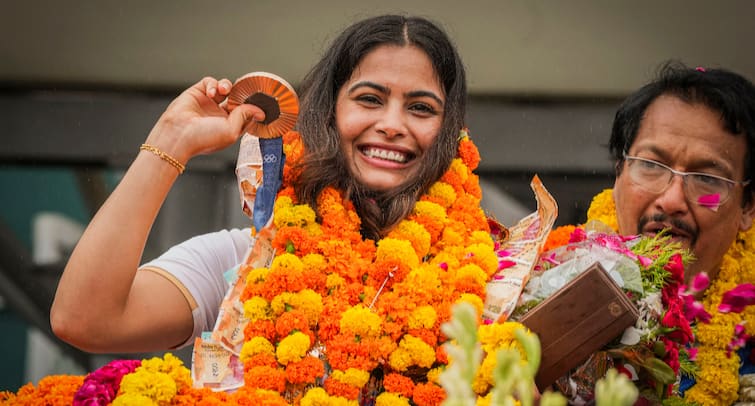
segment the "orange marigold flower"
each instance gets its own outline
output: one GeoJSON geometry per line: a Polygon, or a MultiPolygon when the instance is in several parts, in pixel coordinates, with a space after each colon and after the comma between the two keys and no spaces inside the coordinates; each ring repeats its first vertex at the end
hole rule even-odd
{"type": "Polygon", "coordinates": [[[276,337],[274,322],[271,320],[259,320],[247,323],[244,329],[244,336],[247,341],[254,337],[262,337],[267,339],[268,341],[273,342],[277,341],[277,335],[276,337]]]}
{"type": "Polygon", "coordinates": [[[307,356],[300,361],[289,363],[286,367],[285,371],[288,382],[295,384],[304,383],[315,383],[316,379],[322,377],[325,372],[323,362],[319,359],[311,356],[307,356]]]}
{"type": "Polygon", "coordinates": [[[460,157],[470,170],[476,170],[480,160],[480,155],[478,149],[470,139],[467,137],[461,140],[459,144],[458,152],[458,156],[460,157]]]}
{"type": "Polygon", "coordinates": [[[21,387],[15,395],[9,392],[0,392],[0,400],[3,404],[14,405],[34,405],[67,406],[72,404],[74,395],[77,391],[84,381],[85,376],[59,375],[53,375],[42,378],[35,387],[33,384],[29,383],[21,387]]]}
{"type": "Polygon", "coordinates": [[[228,393],[222,392],[215,392],[208,388],[186,388],[179,391],[179,393],[171,399],[171,404],[180,405],[218,406],[229,404],[230,396],[228,393]]]}
{"type": "Polygon", "coordinates": [[[280,337],[284,337],[295,331],[303,331],[301,332],[309,331],[309,322],[303,310],[291,310],[281,314],[275,322],[275,326],[276,332],[280,337]]]}
{"type": "Polygon", "coordinates": [[[241,388],[231,396],[230,404],[242,406],[258,406],[262,405],[269,406],[288,406],[291,404],[286,401],[278,391],[255,388],[251,388],[246,386],[241,388]]]}
{"type": "Polygon", "coordinates": [[[312,252],[317,247],[317,240],[311,237],[310,234],[300,227],[283,227],[278,229],[271,245],[279,252],[289,252],[298,256],[302,256],[312,252]]]}
{"type": "Polygon", "coordinates": [[[415,386],[414,391],[412,395],[412,399],[417,406],[440,406],[447,396],[443,388],[433,383],[421,383],[415,386]]]}
{"type": "Polygon", "coordinates": [[[244,365],[245,371],[255,367],[266,367],[270,368],[277,369],[279,365],[274,355],[269,353],[261,353],[254,355],[245,360],[244,365]]]}
{"type": "Polygon", "coordinates": [[[384,377],[383,384],[387,391],[400,394],[410,399],[414,390],[414,383],[411,378],[397,373],[389,373],[384,377]]]}
{"type": "Polygon", "coordinates": [[[357,400],[361,389],[345,383],[340,382],[334,379],[326,379],[325,384],[325,388],[329,395],[334,396],[338,396],[343,397],[350,400],[357,400]]]}
{"type": "Polygon", "coordinates": [[[452,170],[447,170],[441,178],[440,181],[452,186],[454,190],[457,194],[464,192],[463,186],[464,180],[460,175],[460,174],[452,170]]]}
{"type": "Polygon", "coordinates": [[[545,243],[544,244],[542,250],[544,252],[566,245],[569,241],[570,237],[572,233],[577,227],[573,225],[564,225],[566,226],[561,226],[554,229],[549,233],[545,243]]]}
{"type": "Polygon", "coordinates": [[[482,190],[480,185],[478,176],[472,173],[464,184],[463,186],[465,191],[469,194],[477,199],[482,199],[482,190]]]}
{"type": "Polygon", "coordinates": [[[390,231],[387,237],[398,239],[402,239],[410,241],[418,257],[421,258],[425,257],[429,252],[431,241],[431,237],[429,233],[421,224],[411,220],[405,220],[400,222],[396,227],[390,231]]]}
{"type": "Polygon", "coordinates": [[[281,393],[285,390],[286,379],[284,370],[263,366],[257,366],[245,371],[244,376],[245,385],[250,388],[271,390],[281,393]]]}

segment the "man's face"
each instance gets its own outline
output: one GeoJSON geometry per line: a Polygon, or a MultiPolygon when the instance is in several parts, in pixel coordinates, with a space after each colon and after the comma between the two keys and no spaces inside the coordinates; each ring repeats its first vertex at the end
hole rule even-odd
{"type": "MultiPolygon", "coordinates": [[[[682,176],[674,176],[666,189],[660,193],[649,192],[630,178],[626,160],[619,169],[614,188],[620,234],[635,234],[654,235],[663,229],[670,229],[670,234],[686,248],[690,248],[697,259],[687,267],[686,279],[703,270],[712,277],[716,275],[724,255],[740,230],[748,230],[752,223],[753,213],[753,204],[743,207],[743,185],[737,185],[731,188],[729,196],[720,206],[702,205],[686,196],[682,176]]],[[[664,95],[657,99],[647,108],[634,142],[629,148],[627,155],[656,161],[678,171],[703,173],[720,176],[736,181],[744,181],[747,144],[744,135],[732,135],[725,130],[719,114],[699,103],[689,104],[674,96],[664,95]]]]}

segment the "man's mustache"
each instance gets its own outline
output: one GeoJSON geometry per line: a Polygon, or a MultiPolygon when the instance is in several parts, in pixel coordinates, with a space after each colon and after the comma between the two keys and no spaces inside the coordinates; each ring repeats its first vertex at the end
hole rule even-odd
{"type": "Polygon", "coordinates": [[[694,246],[698,237],[698,229],[680,219],[673,217],[671,217],[664,213],[656,213],[650,216],[643,216],[639,219],[638,226],[638,230],[637,234],[642,234],[642,231],[649,222],[669,223],[675,228],[687,233],[690,237],[690,247],[694,246]]]}

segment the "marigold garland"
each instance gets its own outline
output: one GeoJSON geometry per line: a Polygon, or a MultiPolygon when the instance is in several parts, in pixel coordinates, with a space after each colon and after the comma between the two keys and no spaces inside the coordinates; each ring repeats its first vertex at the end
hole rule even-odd
{"type": "MultiPolygon", "coordinates": [[[[712,317],[709,323],[697,325],[695,334],[698,352],[696,362],[699,368],[695,385],[684,393],[684,400],[702,405],[716,405],[731,404],[737,399],[739,387],[739,372],[740,360],[736,352],[727,357],[727,348],[737,324],[744,321],[747,334],[755,334],[755,310],[752,305],[742,313],[719,313],[717,309],[725,292],[740,284],[755,281],[755,227],[747,231],[738,233],[734,243],[725,254],[718,274],[704,294],[703,303],[705,309],[712,317]]],[[[618,223],[611,189],[606,189],[594,198],[588,211],[588,220],[598,220],[610,226],[613,230],[618,232],[618,223]]]]}
{"type": "MultiPolygon", "coordinates": [[[[486,218],[479,206],[480,194],[478,179],[472,172],[479,162],[479,153],[465,134],[459,143],[459,157],[454,160],[444,176],[421,197],[409,218],[402,221],[380,241],[363,240],[359,232],[360,221],[353,206],[338,190],[327,188],[318,199],[319,223],[312,209],[297,203],[289,187],[285,186],[279,195],[273,221],[278,228],[273,245],[286,253],[277,255],[269,269],[250,271],[243,297],[246,316],[252,324],[264,324],[271,319],[280,321],[288,313],[302,310],[306,307],[292,298],[304,291],[312,292],[318,311],[310,312],[310,325],[281,330],[269,341],[281,366],[288,364],[307,353],[319,353],[324,367],[329,369],[323,385],[328,395],[355,400],[373,368],[384,368],[387,391],[379,396],[377,402],[432,404],[443,398],[436,393],[440,387],[426,384],[418,390],[416,384],[425,382],[427,371],[448,362],[440,346],[445,341],[438,327],[450,318],[449,306],[462,297],[480,307],[485,293],[485,284],[498,268],[498,261],[486,218]],[[318,259],[318,267],[301,267],[308,255],[318,259]],[[308,337],[313,340],[297,339],[295,347],[291,342],[293,336],[308,337]],[[304,274],[317,274],[308,281],[303,278],[304,274]]],[[[302,144],[290,133],[287,137],[287,168],[302,156],[302,144]]],[[[315,389],[295,388],[292,382],[286,382],[287,391],[302,391],[305,395],[315,389]]],[[[258,345],[259,337],[249,335],[244,348],[258,345]]],[[[251,359],[245,354],[254,352],[251,348],[242,352],[242,359],[251,359]]],[[[262,329],[251,327],[248,332],[256,333],[262,329]]],[[[256,384],[247,380],[247,387],[256,384]]]]}
{"type": "MultiPolygon", "coordinates": [[[[383,368],[386,390],[375,397],[376,405],[440,405],[446,395],[437,378],[449,362],[440,326],[451,318],[451,305],[458,301],[470,302],[481,314],[486,283],[499,267],[489,224],[479,205],[481,196],[478,177],[472,173],[480,161],[479,152],[463,130],[457,155],[444,176],[418,200],[411,214],[380,241],[364,240],[360,233],[360,220],[352,203],[339,191],[329,187],[319,196],[317,216],[312,208],[297,203],[290,184],[298,175],[295,164],[303,154],[303,144],[295,131],[284,135],[284,185],[276,200],[273,219],[276,231],[272,244],[277,254],[268,268],[247,269],[246,288],[241,296],[245,316],[249,321],[244,330],[245,340],[239,357],[244,366],[244,386],[233,394],[192,387],[190,371],[173,354],[142,361],[118,361],[88,375],[86,387],[84,377],[53,376],[42,379],[36,387],[27,384],[16,393],[0,392],[0,404],[70,405],[78,391],[85,402],[121,405],[149,404],[204,405],[234,404],[251,405],[355,405],[375,368],[383,368]]],[[[494,367],[496,350],[517,344],[505,332],[518,322],[482,326],[486,371],[494,367]]],[[[476,380],[476,389],[482,400],[492,381],[481,373],[476,380]]]]}

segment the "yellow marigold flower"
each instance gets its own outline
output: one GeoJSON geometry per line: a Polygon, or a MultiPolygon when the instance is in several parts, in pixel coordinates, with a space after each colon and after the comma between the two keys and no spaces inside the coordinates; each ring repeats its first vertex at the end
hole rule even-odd
{"type": "Polygon", "coordinates": [[[485,271],[487,275],[491,275],[496,272],[498,265],[498,258],[496,254],[492,249],[492,245],[480,244],[474,244],[467,247],[468,257],[467,259],[481,267],[485,271]]]}
{"type": "Polygon", "coordinates": [[[415,205],[413,210],[413,214],[420,216],[426,216],[437,222],[441,224],[445,223],[447,220],[447,213],[445,208],[436,203],[428,201],[418,201],[415,205]]]}
{"type": "Polygon", "coordinates": [[[475,376],[472,386],[473,391],[478,394],[482,394],[487,393],[490,388],[493,384],[493,371],[497,363],[497,356],[494,352],[493,354],[486,354],[475,376]]]}
{"type": "Polygon", "coordinates": [[[276,197],[274,204],[274,211],[276,215],[282,210],[286,209],[287,208],[293,207],[293,202],[291,198],[291,197],[283,195],[276,197]]]}
{"type": "Polygon", "coordinates": [[[470,278],[480,285],[484,285],[487,280],[487,275],[485,271],[476,264],[468,264],[459,268],[455,271],[454,276],[458,279],[466,278],[470,278]]]}
{"type": "Polygon", "coordinates": [[[312,223],[302,228],[312,236],[319,236],[323,235],[323,233],[321,225],[317,223],[312,223]]]}
{"type": "Polygon", "coordinates": [[[491,403],[492,393],[488,393],[488,394],[484,396],[480,396],[476,399],[475,406],[491,406],[491,403]]]}
{"type": "Polygon", "coordinates": [[[251,284],[264,282],[270,272],[270,268],[256,268],[251,270],[248,274],[246,278],[246,283],[251,284]]]}
{"type": "Polygon", "coordinates": [[[292,304],[295,300],[296,293],[291,292],[282,292],[282,293],[274,297],[270,303],[270,307],[272,311],[273,315],[278,316],[294,307],[292,304]]]}
{"type": "Polygon", "coordinates": [[[456,158],[452,160],[449,170],[455,172],[460,178],[462,183],[466,182],[469,175],[469,170],[467,166],[463,162],[460,158],[456,158]]]}
{"type": "Polygon", "coordinates": [[[376,398],[375,406],[410,406],[409,400],[403,396],[395,393],[383,392],[376,398]]]}
{"type": "Polygon", "coordinates": [[[464,245],[465,241],[465,235],[450,227],[446,227],[443,232],[442,243],[444,247],[456,247],[464,245]]]}
{"type": "Polygon", "coordinates": [[[385,238],[378,242],[376,254],[376,261],[396,260],[401,261],[408,265],[411,268],[416,268],[419,264],[419,258],[417,254],[409,241],[390,238],[385,238]]]}
{"type": "Polygon", "coordinates": [[[350,368],[346,371],[334,370],[333,369],[331,377],[336,380],[343,383],[359,388],[361,388],[365,386],[369,380],[370,376],[370,373],[366,371],[354,368],[350,368]]]}
{"type": "Polygon", "coordinates": [[[241,361],[244,362],[256,355],[261,354],[267,354],[272,355],[275,353],[275,349],[272,343],[271,343],[266,339],[262,337],[257,336],[247,341],[243,344],[240,356],[241,361]]]}
{"type": "Polygon", "coordinates": [[[421,225],[415,221],[407,220],[403,220],[392,230],[390,232],[387,237],[398,239],[402,239],[410,241],[419,258],[423,258],[429,253],[431,241],[430,233],[421,225]]]}
{"type": "Polygon", "coordinates": [[[329,289],[336,289],[343,286],[345,282],[344,278],[339,275],[335,273],[332,273],[327,276],[326,281],[326,287],[329,289]]]}
{"type": "Polygon", "coordinates": [[[392,367],[400,371],[405,371],[409,366],[416,365],[425,368],[431,367],[435,360],[436,356],[434,349],[426,343],[420,339],[408,334],[403,336],[397,349],[389,356],[389,362],[392,367]]]}
{"type": "Polygon", "coordinates": [[[458,256],[453,254],[450,250],[445,250],[440,252],[434,257],[430,260],[430,264],[436,266],[440,266],[444,263],[443,267],[450,270],[458,268],[459,264],[458,256]]]}
{"type": "Polygon", "coordinates": [[[157,357],[142,361],[140,369],[164,373],[168,374],[179,386],[179,390],[183,386],[191,386],[190,370],[185,367],[181,359],[170,353],[166,353],[163,358],[157,357]]]}
{"type": "Polygon", "coordinates": [[[350,308],[343,312],[340,322],[340,329],[343,334],[357,336],[365,338],[370,337],[378,337],[381,333],[381,318],[369,309],[360,304],[350,308]]]}
{"type": "Polygon", "coordinates": [[[288,253],[281,253],[275,257],[270,268],[271,270],[276,272],[293,273],[299,273],[303,272],[304,268],[302,261],[295,255],[288,253]]]}
{"type": "Polygon", "coordinates": [[[730,326],[736,325],[741,319],[741,315],[736,313],[728,313],[724,314],[716,314],[715,318],[711,319],[710,323],[698,323],[696,337],[700,341],[719,348],[725,348],[732,338],[733,333],[730,326]]]}
{"type": "Polygon", "coordinates": [[[276,201],[274,208],[274,215],[273,220],[276,227],[280,228],[288,226],[291,227],[304,227],[315,222],[316,215],[313,209],[307,205],[293,205],[290,197],[284,196],[280,196],[276,201]]]}
{"type": "Polygon", "coordinates": [[[412,357],[410,353],[402,347],[398,347],[397,349],[392,352],[389,358],[389,363],[392,368],[398,371],[407,371],[408,367],[412,365],[412,357]]]}
{"type": "Polygon", "coordinates": [[[615,203],[613,199],[613,189],[606,189],[594,197],[588,210],[587,217],[588,222],[591,220],[596,220],[605,224],[618,233],[618,220],[616,216],[616,212],[615,203]]]}
{"type": "Polygon", "coordinates": [[[439,379],[440,375],[444,372],[445,368],[445,367],[441,366],[432,369],[428,371],[427,376],[428,381],[434,383],[439,384],[439,379]]]}
{"type": "Polygon", "coordinates": [[[470,244],[482,244],[486,246],[490,249],[494,249],[494,243],[492,238],[489,232],[480,230],[476,230],[471,233],[469,237],[470,241],[470,244]]]}
{"type": "Polygon", "coordinates": [[[441,281],[439,277],[439,265],[436,264],[422,263],[419,267],[412,269],[405,278],[405,284],[411,287],[422,287],[422,289],[431,293],[440,289],[441,289],[441,281]]]}
{"type": "Polygon", "coordinates": [[[176,382],[167,373],[152,371],[140,367],[135,372],[125,375],[121,381],[120,390],[121,394],[135,394],[145,396],[151,399],[158,404],[168,404],[177,392],[176,382]]]}
{"type": "Polygon", "coordinates": [[[342,397],[328,395],[324,388],[320,387],[315,387],[308,390],[306,394],[302,398],[299,404],[302,406],[358,406],[358,402],[355,400],[352,401],[342,397]]]}
{"type": "Polygon", "coordinates": [[[319,254],[306,254],[301,260],[305,269],[309,271],[313,271],[322,272],[327,267],[327,262],[323,256],[319,254]]]}
{"type": "Polygon", "coordinates": [[[302,398],[300,402],[300,406],[326,406],[330,405],[329,400],[329,396],[325,390],[321,387],[314,387],[306,392],[306,393],[302,398]]]}
{"type": "Polygon", "coordinates": [[[149,397],[139,394],[129,393],[119,395],[112,401],[112,406],[154,406],[159,405],[149,397]]]}
{"type": "Polygon", "coordinates": [[[452,186],[444,182],[438,182],[434,183],[430,188],[427,194],[432,197],[437,199],[444,207],[448,208],[455,202],[457,198],[457,194],[452,186]]]}
{"type": "Polygon", "coordinates": [[[498,349],[511,347],[512,345],[519,347],[518,341],[516,340],[515,331],[521,329],[527,330],[523,325],[517,322],[509,321],[502,323],[495,323],[479,326],[478,331],[478,336],[483,350],[487,353],[495,353],[498,349]]]}
{"type": "Polygon", "coordinates": [[[316,218],[316,214],[314,210],[308,205],[295,205],[294,210],[296,215],[300,222],[296,224],[290,224],[295,225],[304,226],[308,224],[315,223],[316,218]]]}
{"type": "Polygon", "coordinates": [[[298,362],[306,355],[310,348],[310,338],[306,334],[299,332],[294,332],[280,341],[276,350],[276,357],[279,363],[283,365],[286,365],[291,362],[298,362]]]}
{"type": "Polygon", "coordinates": [[[322,296],[316,292],[310,289],[304,289],[296,294],[295,299],[295,307],[303,312],[311,326],[315,326],[324,308],[322,300],[322,296]]]}
{"type": "Polygon", "coordinates": [[[483,300],[479,296],[472,294],[467,293],[463,293],[456,302],[466,302],[472,304],[474,307],[478,316],[481,315],[484,309],[484,304],[483,300]]]}
{"type": "Polygon", "coordinates": [[[271,313],[271,309],[269,304],[266,299],[259,296],[256,296],[244,302],[244,315],[250,322],[254,322],[260,320],[271,320],[273,317],[271,313]]]}
{"type": "Polygon", "coordinates": [[[416,329],[424,328],[427,329],[431,329],[434,325],[437,319],[437,314],[434,308],[431,306],[425,305],[427,306],[421,306],[413,310],[410,315],[408,322],[409,328],[416,329]]]}

